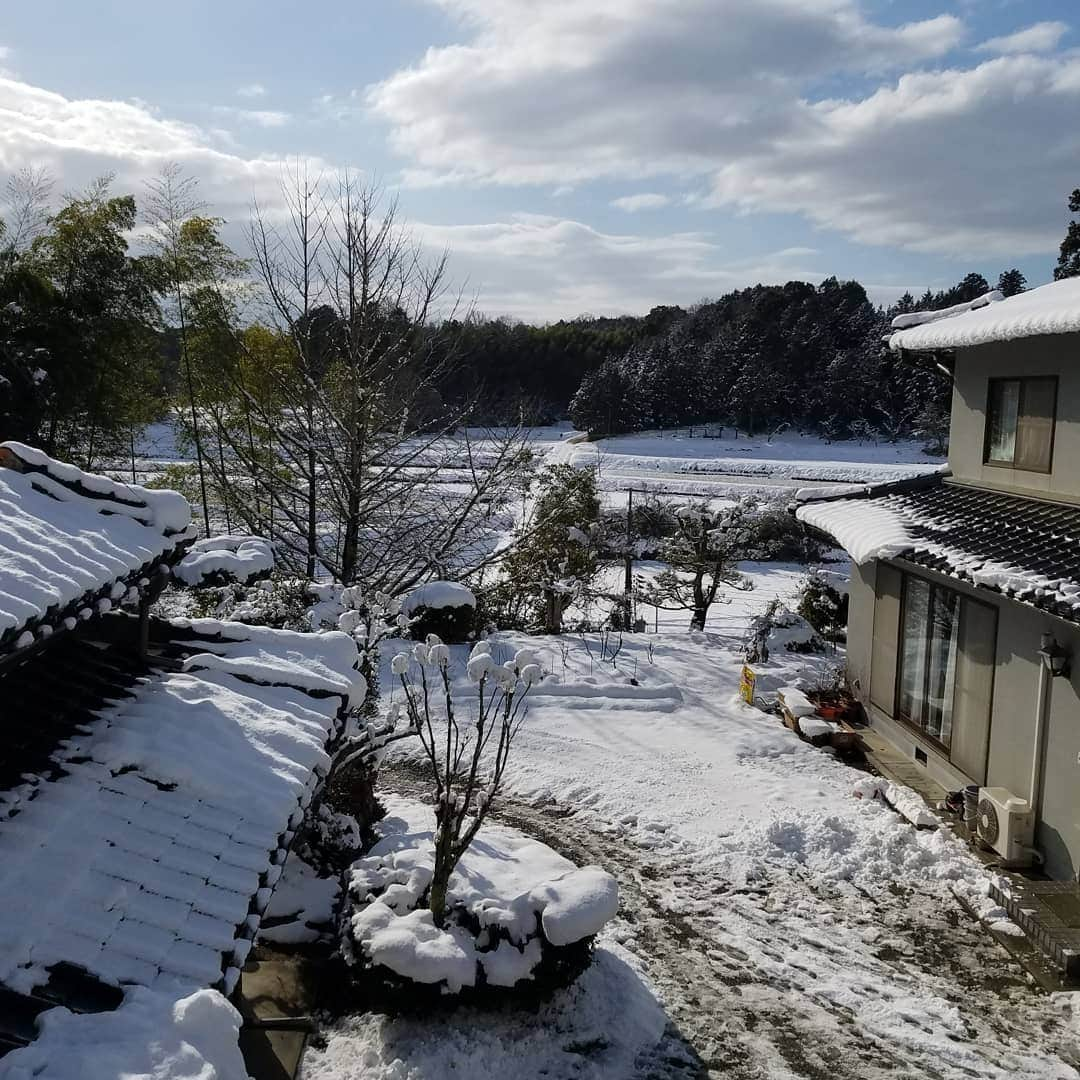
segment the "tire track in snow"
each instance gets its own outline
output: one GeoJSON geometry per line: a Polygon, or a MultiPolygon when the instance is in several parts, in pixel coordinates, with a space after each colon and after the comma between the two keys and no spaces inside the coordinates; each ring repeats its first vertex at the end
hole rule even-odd
{"type": "MultiPolygon", "coordinates": [[[[669,1080],[702,1077],[761,1080],[797,1077],[807,1080],[955,1080],[962,1078],[1073,1080],[1080,1057],[1077,1035],[1066,1030],[1064,1015],[1029,988],[1020,970],[964,915],[944,890],[920,892],[893,884],[875,897],[847,882],[824,882],[797,870],[769,867],[752,882],[725,878],[723,865],[638,847],[589,810],[575,812],[549,802],[538,805],[506,795],[499,803],[496,818],[542,840],[580,865],[601,864],[618,878],[622,892],[620,918],[605,932],[641,958],[671,1020],[663,1041],[638,1062],[636,1077],[669,1080]]],[[[388,788],[423,797],[429,786],[413,763],[387,764],[382,781],[388,788]]]]}

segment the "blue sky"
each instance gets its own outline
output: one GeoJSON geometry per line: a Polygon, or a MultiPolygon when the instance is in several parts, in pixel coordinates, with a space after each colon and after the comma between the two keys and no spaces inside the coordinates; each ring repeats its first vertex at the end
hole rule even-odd
{"type": "Polygon", "coordinates": [[[309,156],[330,173],[347,165],[400,190],[402,209],[424,241],[451,249],[451,270],[486,312],[542,320],[586,312],[644,311],[654,303],[690,303],[749,283],[834,275],[861,279],[877,300],[949,284],[972,268],[988,275],[1017,264],[1033,284],[1048,280],[1066,220],[1065,196],[1080,180],[1080,32],[1075,3],[1057,0],[399,0],[386,2],[193,0],[181,9],[128,0],[5,4],[0,41],[0,173],[43,162],[70,188],[106,169],[117,173],[117,187],[135,190],[168,159],[199,176],[206,199],[227,219],[238,247],[250,198],[272,201],[284,159],[309,156]]]}

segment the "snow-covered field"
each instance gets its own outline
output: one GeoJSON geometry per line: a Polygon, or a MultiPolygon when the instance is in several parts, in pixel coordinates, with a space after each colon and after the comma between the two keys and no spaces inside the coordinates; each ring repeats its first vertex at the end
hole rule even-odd
{"type": "Polygon", "coordinates": [[[606,500],[614,505],[624,504],[627,489],[705,497],[776,499],[788,498],[800,487],[842,483],[876,483],[906,478],[939,468],[943,459],[924,454],[919,442],[877,443],[850,441],[828,443],[815,436],[788,432],[774,437],[734,438],[729,428],[726,438],[705,437],[698,428],[693,436],[688,431],[627,435],[580,443],[561,449],[562,458],[581,468],[593,468],[606,500]]]}
{"type": "MultiPolygon", "coordinates": [[[[861,773],[800,741],[775,719],[738,701],[739,641],[759,598],[748,592],[718,615],[724,622],[699,635],[672,629],[625,639],[613,662],[602,658],[599,638],[528,638],[554,679],[533,689],[529,714],[512,759],[502,817],[582,864],[597,863],[618,876],[623,899],[620,916],[602,933],[594,965],[579,983],[538,1012],[464,1013],[420,1020],[369,1015],[341,1021],[306,1058],[305,1080],[471,1078],[600,1078],[720,1076],[746,1078],[981,1078],[1039,1080],[1080,1077],[1080,1026],[1066,996],[1038,996],[1019,971],[958,905],[951,889],[985,905],[986,873],[948,833],[917,831],[884,805],[852,796],[861,773]]],[[[776,654],[762,670],[768,685],[814,681],[830,657],[776,654]]],[[[405,749],[386,769],[385,786],[417,794],[428,788],[416,759],[405,749]]],[[[766,590],[782,596],[798,579],[793,567],[743,566],[766,590]]],[[[507,634],[496,648],[510,656],[523,639],[507,634]]]]}

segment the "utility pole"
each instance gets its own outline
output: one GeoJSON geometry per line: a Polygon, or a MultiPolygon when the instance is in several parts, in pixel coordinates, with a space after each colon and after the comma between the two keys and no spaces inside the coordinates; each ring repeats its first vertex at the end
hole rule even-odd
{"type": "Polygon", "coordinates": [[[630,631],[633,626],[633,555],[632,551],[633,535],[632,515],[633,511],[633,489],[629,488],[627,492],[626,542],[624,588],[625,628],[630,631]]]}

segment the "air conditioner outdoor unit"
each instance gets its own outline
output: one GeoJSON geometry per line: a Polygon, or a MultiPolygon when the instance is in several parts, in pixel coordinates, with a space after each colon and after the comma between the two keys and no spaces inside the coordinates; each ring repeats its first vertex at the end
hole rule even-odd
{"type": "Polygon", "coordinates": [[[1033,846],[1035,815],[1028,802],[1015,796],[1007,789],[1000,787],[984,787],[979,789],[979,799],[977,817],[977,830],[979,838],[1002,857],[1003,863],[1010,865],[1027,865],[1033,860],[1033,846]]]}

